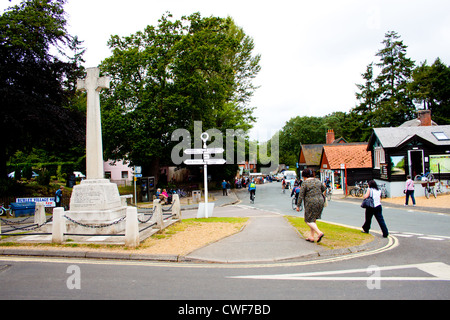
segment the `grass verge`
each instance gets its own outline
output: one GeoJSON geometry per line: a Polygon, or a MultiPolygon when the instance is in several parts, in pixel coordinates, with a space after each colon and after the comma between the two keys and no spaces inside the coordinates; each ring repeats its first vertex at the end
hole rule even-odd
{"type": "MultiPolygon", "coordinates": [[[[317,221],[317,226],[325,235],[321,242],[317,244],[330,249],[338,249],[361,245],[371,242],[374,238],[372,235],[364,233],[360,230],[323,222],[321,221],[317,221]]],[[[303,217],[286,216],[286,218],[298,231],[305,239],[310,236],[310,228],[304,221],[303,217]]],[[[316,239],[317,241],[317,234],[316,239]]]]}
{"type": "Polygon", "coordinates": [[[49,243],[43,244],[33,243],[1,242],[0,247],[21,247],[46,248],[58,248],[60,249],[69,248],[99,250],[111,250],[115,251],[128,250],[139,251],[144,252],[148,249],[152,250],[152,247],[160,247],[160,253],[172,252],[179,252],[184,253],[212,242],[237,232],[246,224],[249,218],[244,218],[228,217],[224,218],[216,217],[212,217],[207,219],[185,219],[170,226],[158,232],[142,242],[138,248],[130,249],[123,245],[85,244],[71,243],[73,239],[67,239],[65,244],[53,244],[49,243]]]}

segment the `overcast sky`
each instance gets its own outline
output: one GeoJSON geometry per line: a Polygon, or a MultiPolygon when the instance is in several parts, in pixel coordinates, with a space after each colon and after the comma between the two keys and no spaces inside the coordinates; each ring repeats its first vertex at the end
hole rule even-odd
{"type": "MultiPolygon", "coordinates": [[[[349,111],[356,103],[356,83],[363,83],[361,75],[371,61],[378,62],[375,53],[383,47],[382,42],[387,31],[396,31],[407,46],[407,56],[419,63],[426,60],[431,64],[439,56],[444,64],[450,65],[450,0],[369,0],[323,0],[319,1],[285,0],[274,1],[258,0],[76,0],[68,0],[65,10],[68,14],[69,32],[84,41],[86,67],[94,67],[111,54],[106,44],[111,35],[127,36],[143,29],[148,25],[156,25],[159,18],[168,10],[176,19],[198,11],[203,16],[231,16],[234,20],[255,43],[254,54],[261,54],[261,70],[254,83],[260,86],[250,104],[256,107],[257,122],[250,136],[263,142],[283,127],[288,120],[296,116],[321,116],[337,111],[349,111]]],[[[21,1],[1,0],[1,9],[21,1]]]]}

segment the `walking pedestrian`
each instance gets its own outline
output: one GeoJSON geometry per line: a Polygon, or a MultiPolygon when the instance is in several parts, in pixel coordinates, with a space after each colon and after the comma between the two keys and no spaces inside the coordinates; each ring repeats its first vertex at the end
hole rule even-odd
{"type": "Polygon", "coordinates": [[[61,207],[62,202],[62,198],[63,194],[64,186],[60,186],[60,187],[55,193],[55,203],[56,207],[61,207]]]}
{"type": "Polygon", "coordinates": [[[314,233],[317,233],[318,237],[317,242],[320,242],[324,236],[324,234],[318,227],[316,223],[316,219],[321,219],[321,215],[324,207],[324,193],[326,190],[325,186],[319,179],[315,178],[313,173],[311,169],[306,169],[302,171],[302,176],[304,181],[301,186],[297,203],[297,211],[300,211],[300,207],[303,200],[304,202],[304,209],[305,207],[304,219],[306,223],[310,228],[311,234],[305,241],[315,242],[314,233]]]}
{"type": "Polygon", "coordinates": [[[406,195],[405,204],[405,206],[408,206],[409,202],[409,197],[411,197],[413,205],[414,207],[416,204],[414,194],[414,181],[412,180],[410,174],[409,176],[408,174],[407,179],[405,186],[405,190],[404,191],[406,195]]]}
{"type": "Polygon", "coordinates": [[[222,183],[223,196],[227,196],[228,195],[227,192],[227,183],[224,179],[222,183]]]}
{"type": "Polygon", "coordinates": [[[374,203],[374,208],[370,207],[366,208],[365,215],[365,222],[362,228],[364,233],[369,233],[371,225],[372,218],[374,215],[382,231],[383,237],[387,238],[389,234],[388,229],[385,222],[382,214],[381,197],[381,191],[377,189],[379,188],[374,180],[370,180],[368,183],[369,187],[363,197],[365,199],[372,196],[374,203]]]}

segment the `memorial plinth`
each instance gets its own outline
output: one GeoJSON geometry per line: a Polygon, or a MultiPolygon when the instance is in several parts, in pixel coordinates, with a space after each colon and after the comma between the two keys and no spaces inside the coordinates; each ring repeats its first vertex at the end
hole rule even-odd
{"type": "Polygon", "coordinates": [[[70,211],[66,211],[66,216],[77,223],[69,221],[67,228],[67,233],[77,233],[112,234],[122,232],[125,228],[125,220],[114,223],[126,215],[126,202],[121,199],[118,190],[117,185],[106,179],[92,179],[90,180],[84,180],[78,185],[74,186],[70,202],[70,211]],[[101,224],[105,226],[100,228],[101,224]]]}

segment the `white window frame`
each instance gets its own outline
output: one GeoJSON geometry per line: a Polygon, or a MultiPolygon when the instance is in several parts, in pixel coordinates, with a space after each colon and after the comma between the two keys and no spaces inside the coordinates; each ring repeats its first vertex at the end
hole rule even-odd
{"type": "Polygon", "coordinates": [[[380,169],[380,164],[385,163],[385,152],[383,148],[381,147],[374,147],[374,169],[380,169]]]}

